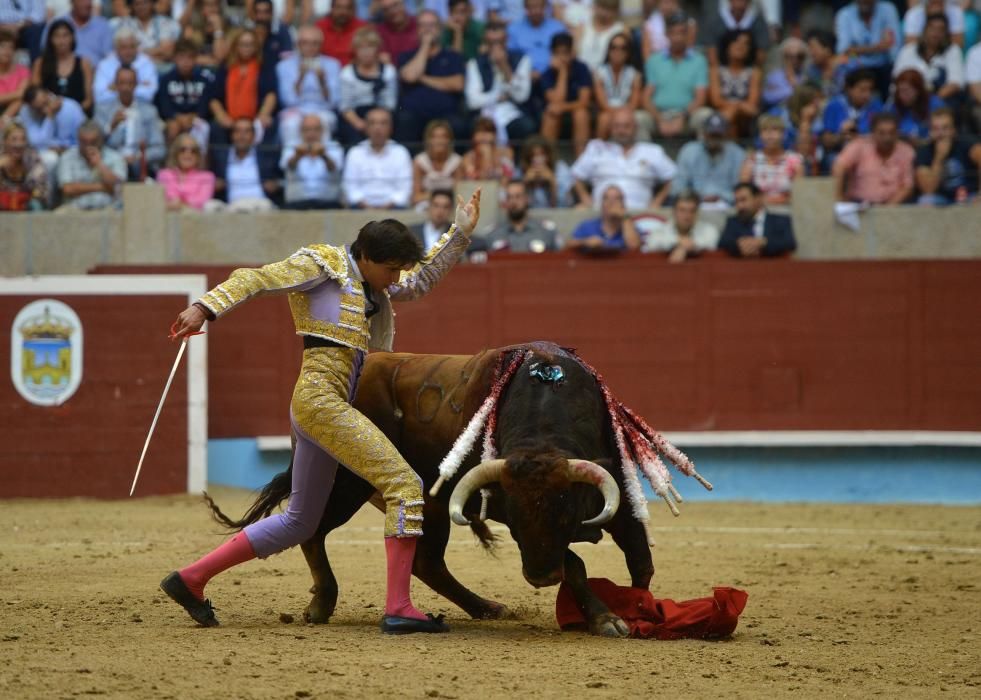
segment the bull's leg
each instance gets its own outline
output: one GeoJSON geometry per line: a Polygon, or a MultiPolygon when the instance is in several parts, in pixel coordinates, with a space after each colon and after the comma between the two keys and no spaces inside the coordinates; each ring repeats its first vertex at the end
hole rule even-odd
{"type": "Polygon", "coordinates": [[[313,597],[304,612],[304,618],[306,622],[323,624],[328,622],[335,609],[338,595],[338,585],[329,563],[325,546],[326,531],[319,529],[317,533],[309,540],[301,544],[301,549],[310,569],[313,580],[313,585],[310,590],[313,597]]]}
{"type": "Polygon", "coordinates": [[[611,637],[626,637],[629,633],[629,628],[623,620],[613,613],[609,609],[591,590],[588,585],[585,564],[571,549],[566,551],[564,560],[565,582],[569,585],[573,595],[579,607],[587,621],[590,634],[611,637]]]}
{"type": "Polygon", "coordinates": [[[654,567],[651,550],[647,542],[644,525],[632,517],[627,517],[617,524],[614,520],[615,526],[610,529],[610,533],[616,543],[624,553],[626,565],[631,576],[631,585],[636,588],[648,590],[654,574],[654,567]]]}

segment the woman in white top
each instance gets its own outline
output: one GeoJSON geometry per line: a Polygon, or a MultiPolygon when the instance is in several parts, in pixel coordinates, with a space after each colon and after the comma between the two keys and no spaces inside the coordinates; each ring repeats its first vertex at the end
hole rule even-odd
{"type": "Polygon", "coordinates": [[[372,108],[379,107],[393,113],[396,106],[398,77],[396,69],[392,65],[380,61],[381,39],[376,30],[370,27],[363,27],[356,32],[352,40],[353,61],[342,69],[340,74],[341,90],[338,110],[342,117],[339,126],[339,140],[347,146],[363,139],[365,135],[365,117],[372,108]]]}
{"type": "Polygon", "coordinates": [[[904,43],[915,43],[920,39],[925,27],[927,17],[933,14],[943,14],[947,16],[952,42],[963,48],[964,43],[965,23],[965,13],[960,2],[949,0],[915,0],[907,3],[909,7],[903,18],[902,28],[904,43]]]}
{"type": "Polygon", "coordinates": [[[424,133],[424,150],[413,158],[413,191],[412,202],[416,205],[428,202],[432,192],[438,190],[454,191],[462,160],[461,156],[454,152],[454,136],[451,125],[446,120],[433,120],[427,126],[424,133]]]}
{"type": "Polygon", "coordinates": [[[586,22],[573,30],[577,58],[589,67],[591,71],[595,71],[604,61],[611,38],[624,30],[624,25],[619,20],[620,0],[595,0],[591,18],[586,22]]]}
{"type": "Polygon", "coordinates": [[[613,110],[623,107],[628,107],[635,111],[641,108],[643,86],[640,72],[633,66],[629,64],[631,49],[631,40],[627,33],[621,32],[611,37],[604,63],[594,71],[594,90],[598,107],[596,137],[603,140],[608,137],[610,120],[613,110]]]}
{"type": "MultiPolygon", "coordinates": [[[[645,61],[651,54],[667,50],[668,46],[665,18],[683,11],[679,0],[645,0],[645,9],[649,4],[654,7],[648,14],[641,34],[642,50],[645,61]]],[[[690,17],[688,21],[689,29],[689,46],[694,45],[697,34],[697,22],[690,17]]]]}

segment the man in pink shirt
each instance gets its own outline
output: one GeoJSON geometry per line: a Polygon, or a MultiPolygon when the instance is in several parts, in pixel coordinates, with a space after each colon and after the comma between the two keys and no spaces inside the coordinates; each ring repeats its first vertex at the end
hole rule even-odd
{"type": "Polygon", "coordinates": [[[404,0],[380,0],[379,5],[382,16],[382,22],[376,26],[382,41],[383,60],[393,63],[398,59],[399,55],[409,52],[415,52],[419,47],[419,41],[415,17],[407,13],[404,0]]]}
{"type": "Polygon", "coordinates": [[[910,198],[914,188],[913,167],[915,153],[912,147],[899,139],[897,118],[892,113],[881,112],[873,117],[870,136],[855,139],[845,148],[834,162],[832,173],[836,181],[837,198],[842,201],[866,202],[874,204],[902,204],[910,198]]]}

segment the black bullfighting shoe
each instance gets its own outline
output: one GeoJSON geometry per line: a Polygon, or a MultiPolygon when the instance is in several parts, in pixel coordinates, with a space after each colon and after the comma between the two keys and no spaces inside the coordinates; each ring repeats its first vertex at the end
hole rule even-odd
{"type": "Polygon", "coordinates": [[[381,623],[381,629],[384,634],[436,633],[444,633],[449,632],[449,627],[443,621],[444,615],[435,616],[427,613],[427,619],[423,620],[412,618],[396,616],[384,616],[381,623]]]}
{"type": "Polygon", "coordinates": [[[214,614],[214,608],[209,600],[201,601],[189,590],[177,571],[174,571],[163,579],[160,584],[161,590],[185,609],[196,622],[205,627],[214,627],[220,625],[214,614]]]}

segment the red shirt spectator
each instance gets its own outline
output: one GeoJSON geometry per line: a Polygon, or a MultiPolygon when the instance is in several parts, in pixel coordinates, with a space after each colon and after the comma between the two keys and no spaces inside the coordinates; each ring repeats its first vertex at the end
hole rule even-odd
{"type": "Polygon", "coordinates": [[[415,17],[409,15],[406,10],[404,0],[381,0],[380,4],[383,21],[376,26],[382,41],[382,49],[383,55],[387,55],[388,62],[394,63],[401,54],[418,51],[419,45],[418,31],[415,17]]]}
{"type": "Polygon", "coordinates": [[[356,17],[354,13],[354,0],[334,0],[329,14],[317,22],[316,26],[321,29],[324,38],[321,50],[321,54],[337,59],[343,67],[353,60],[353,51],[352,42],[355,32],[368,23],[356,17]]]}

